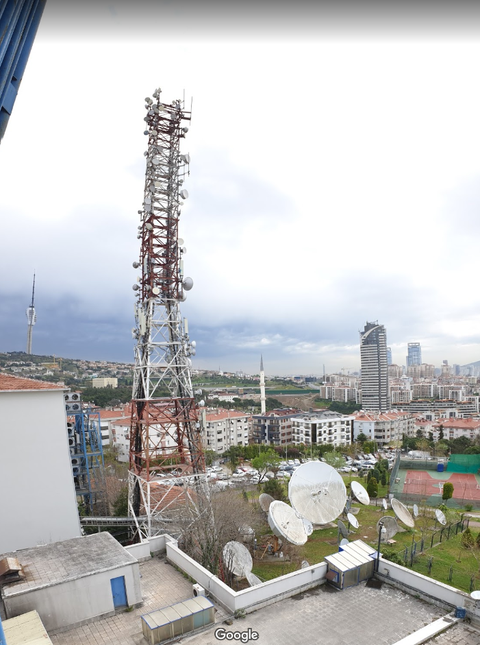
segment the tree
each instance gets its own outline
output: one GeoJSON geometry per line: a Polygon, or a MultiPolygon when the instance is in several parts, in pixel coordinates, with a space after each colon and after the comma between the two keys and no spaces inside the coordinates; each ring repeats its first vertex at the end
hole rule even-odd
{"type": "Polygon", "coordinates": [[[211,466],[214,461],[218,458],[218,456],[216,452],[212,450],[205,450],[205,460],[206,466],[211,466]]]}
{"type": "Polygon", "coordinates": [[[279,480],[274,478],[266,481],[263,486],[263,492],[268,494],[276,500],[286,501],[286,497],[285,490],[283,484],[279,480]]]}
{"type": "Polygon", "coordinates": [[[357,441],[362,444],[369,439],[368,438],[362,431],[357,437],[356,440],[357,441]]]}
{"type": "Polygon", "coordinates": [[[448,482],[446,482],[443,486],[443,488],[442,499],[446,501],[447,500],[452,498],[454,490],[454,487],[452,483],[448,482]]]}
{"type": "Polygon", "coordinates": [[[378,495],[378,484],[377,480],[373,477],[371,477],[367,485],[367,491],[370,497],[375,499],[378,495]]]}
{"type": "Polygon", "coordinates": [[[325,453],[324,459],[326,463],[334,468],[340,468],[345,466],[346,462],[345,458],[341,454],[334,450],[330,452],[325,453]]]}
{"type": "Polygon", "coordinates": [[[480,549],[480,532],[479,532],[476,537],[475,542],[476,548],[480,549]]]}
{"type": "Polygon", "coordinates": [[[128,517],[128,487],[124,486],[121,490],[116,499],[113,505],[113,513],[114,517],[128,517]]]}
{"type": "Polygon", "coordinates": [[[467,549],[470,549],[474,547],[475,543],[475,541],[472,533],[469,527],[467,527],[463,533],[462,535],[461,542],[463,547],[467,549]]]}
{"type": "Polygon", "coordinates": [[[274,472],[275,475],[278,471],[280,464],[280,458],[274,450],[271,449],[266,452],[261,453],[258,457],[254,458],[251,462],[253,467],[259,471],[260,477],[259,483],[261,483],[265,478],[267,472],[270,471],[274,472]]]}

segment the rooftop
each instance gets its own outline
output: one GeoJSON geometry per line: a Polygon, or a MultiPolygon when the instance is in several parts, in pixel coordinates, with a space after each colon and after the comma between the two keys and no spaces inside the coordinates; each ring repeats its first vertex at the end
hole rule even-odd
{"type": "Polygon", "coordinates": [[[31,379],[22,378],[14,376],[8,374],[0,373],[0,391],[8,392],[23,391],[46,390],[65,390],[70,388],[63,387],[53,383],[31,379]]]}
{"type": "Polygon", "coordinates": [[[95,572],[111,570],[129,564],[135,563],[136,559],[127,551],[107,532],[102,532],[93,535],[75,538],[42,546],[20,550],[0,555],[0,560],[4,557],[16,557],[22,566],[26,576],[25,580],[4,586],[2,592],[5,598],[14,596],[25,591],[56,584],[77,579],[95,572]]]}

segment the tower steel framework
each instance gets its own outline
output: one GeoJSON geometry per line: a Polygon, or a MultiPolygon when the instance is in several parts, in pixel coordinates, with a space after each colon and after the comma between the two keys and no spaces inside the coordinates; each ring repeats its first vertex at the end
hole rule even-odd
{"type": "Polygon", "coordinates": [[[189,194],[182,187],[185,178],[189,173],[189,155],[180,153],[180,144],[188,130],[186,124],[192,117],[179,99],[169,104],[161,102],[161,90],[157,89],[150,98],[145,99],[148,143],[143,206],[138,212],[141,220],[139,228],[140,252],[139,261],[132,264],[141,273],[133,287],[137,295],[135,307],[136,328],[132,332],[136,340],[130,442],[129,514],[136,518],[146,518],[143,524],[139,521],[136,526],[141,537],[149,537],[161,531],[161,518],[168,514],[167,507],[173,505],[165,487],[159,485],[158,476],[167,474],[171,477],[198,481],[205,470],[198,407],[194,399],[191,381],[191,357],[195,352],[195,343],[189,340],[187,321],[181,318],[180,303],[193,285],[192,279],[184,277],[183,256],[186,250],[178,236],[178,227],[182,204],[189,194]]]}

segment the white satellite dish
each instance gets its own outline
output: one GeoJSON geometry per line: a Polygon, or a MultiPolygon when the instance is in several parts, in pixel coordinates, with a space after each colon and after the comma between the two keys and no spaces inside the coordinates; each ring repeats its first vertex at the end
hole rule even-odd
{"type": "Polygon", "coordinates": [[[395,498],[392,498],[391,502],[392,508],[394,512],[397,519],[410,528],[414,528],[415,524],[414,520],[408,509],[405,505],[395,498]]]}
{"type": "Polygon", "coordinates": [[[440,524],[445,525],[446,525],[446,518],[444,514],[440,509],[436,509],[435,512],[436,518],[440,524]]]}
{"type": "Polygon", "coordinates": [[[351,481],[351,489],[352,493],[359,502],[364,505],[368,505],[370,502],[370,498],[368,493],[364,487],[360,483],[356,481],[351,481]]]}
{"type": "Polygon", "coordinates": [[[480,590],[476,590],[470,593],[471,598],[475,600],[476,601],[480,600],[480,590]]]}
{"type": "Polygon", "coordinates": [[[310,536],[313,532],[313,524],[308,520],[302,517],[305,528],[307,536],[310,536]]]}
{"type": "Polygon", "coordinates": [[[380,529],[380,522],[383,523],[383,527],[385,531],[382,536],[382,541],[390,540],[394,537],[399,530],[398,524],[395,518],[391,516],[384,516],[376,523],[377,535],[380,529]]]}
{"type": "Polygon", "coordinates": [[[230,541],[223,547],[223,560],[226,567],[236,576],[241,577],[245,577],[247,573],[251,572],[253,565],[252,558],[247,548],[242,544],[236,541],[230,541]]]}
{"type": "Polygon", "coordinates": [[[259,502],[260,506],[264,512],[268,513],[269,508],[270,504],[274,501],[274,498],[270,495],[266,493],[261,493],[259,497],[259,502]]]}
{"type": "Polygon", "coordinates": [[[359,527],[359,523],[356,517],[351,513],[347,513],[347,518],[349,522],[354,528],[358,528],[359,527]]]}
{"type": "Polygon", "coordinates": [[[296,513],[294,509],[283,502],[275,499],[270,505],[268,513],[268,523],[274,534],[278,537],[284,538],[291,543],[299,546],[305,544],[308,538],[302,518],[296,513]]]}
{"type": "Polygon", "coordinates": [[[254,574],[250,571],[251,572],[247,572],[245,578],[246,576],[248,583],[249,581],[250,586],[255,586],[263,583],[262,582],[262,581],[254,574]]]}
{"type": "Polygon", "coordinates": [[[334,468],[323,462],[307,462],[298,467],[294,472],[289,482],[288,491],[289,499],[292,505],[299,514],[314,524],[326,524],[336,519],[342,512],[345,506],[346,498],[346,489],[342,477],[334,468]]]}
{"type": "Polygon", "coordinates": [[[340,542],[339,546],[342,547],[347,545],[348,543],[349,545],[349,540],[345,538],[343,538],[340,542]]]}
{"type": "Polygon", "coordinates": [[[301,568],[304,569],[309,567],[310,566],[311,566],[309,562],[307,560],[303,560],[301,564],[301,568]]]}
{"type": "Polygon", "coordinates": [[[388,510],[388,504],[386,499],[384,498],[382,503],[383,505],[384,510],[388,510]]]}
{"type": "Polygon", "coordinates": [[[417,504],[414,504],[413,507],[413,512],[414,518],[417,518],[419,514],[419,510],[417,504]]]}
{"type": "Polygon", "coordinates": [[[344,523],[340,520],[338,520],[337,525],[338,525],[338,529],[343,538],[348,538],[349,533],[344,523]]]}

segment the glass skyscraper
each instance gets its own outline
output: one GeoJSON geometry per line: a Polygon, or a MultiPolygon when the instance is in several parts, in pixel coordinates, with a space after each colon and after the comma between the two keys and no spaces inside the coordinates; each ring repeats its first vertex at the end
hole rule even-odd
{"type": "Polygon", "coordinates": [[[388,386],[388,373],[387,350],[386,332],[385,327],[377,322],[373,323],[367,322],[364,329],[360,334],[361,370],[362,407],[364,410],[384,412],[391,408],[390,404],[388,386]]]}
{"type": "Polygon", "coordinates": [[[420,343],[416,342],[414,343],[408,343],[406,362],[407,368],[415,365],[421,365],[422,363],[421,351],[421,347],[420,343]]]}

